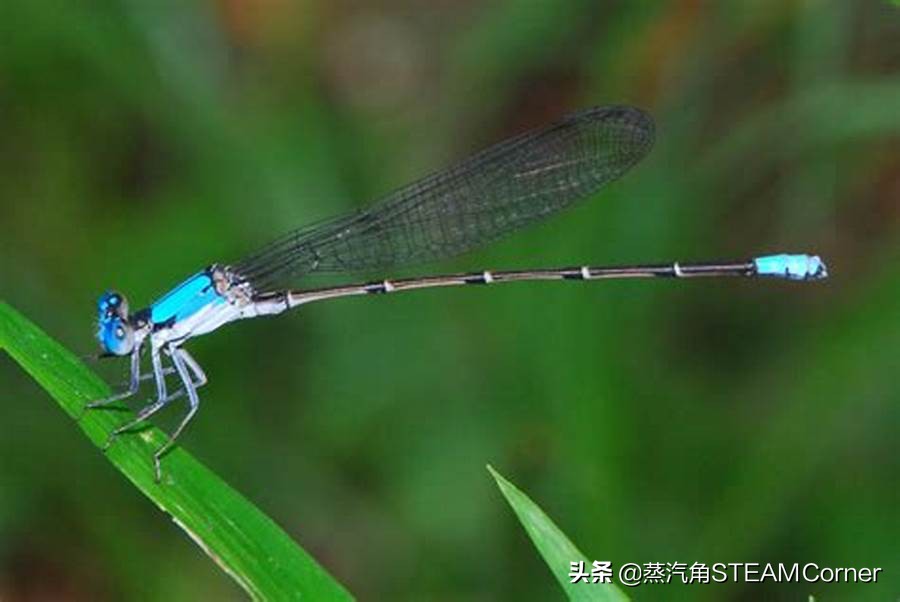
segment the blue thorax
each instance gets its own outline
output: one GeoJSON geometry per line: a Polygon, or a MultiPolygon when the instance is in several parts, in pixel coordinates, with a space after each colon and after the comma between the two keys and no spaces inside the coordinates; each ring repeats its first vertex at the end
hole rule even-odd
{"type": "Polygon", "coordinates": [[[150,320],[155,325],[171,324],[186,319],[210,304],[216,304],[225,302],[224,297],[217,292],[209,270],[204,270],[191,276],[155,302],[150,307],[150,320]]]}

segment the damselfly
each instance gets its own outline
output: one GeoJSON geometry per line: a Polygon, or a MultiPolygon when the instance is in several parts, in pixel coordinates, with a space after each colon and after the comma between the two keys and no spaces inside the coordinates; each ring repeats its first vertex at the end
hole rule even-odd
{"type": "Polygon", "coordinates": [[[654,139],[653,121],[647,114],[633,107],[616,106],[585,109],[543,128],[527,132],[489,148],[456,165],[401,188],[370,207],[290,232],[245,259],[232,263],[215,263],[195,273],[143,310],[131,313],[124,295],[109,290],[98,301],[99,326],[97,336],[106,355],[130,356],[130,381],[127,391],[87,405],[95,409],[136,394],[141,383],[141,350],[148,347],[157,400],[139,410],[135,418],[112,432],[108,441],[137,426],[182,394],[187,396],[188,410],[166,443],[153,455],[156,480],[161,479],[160,461],[195,414],[199,405],[197,389],[208,381],[202,369],[184,347],[185,342],[235,320],[275,315],[310,302],[354,295],[379,294],[458,285],[481,285],[530,280],[591,280],[645,277],[771,277],[800,281],[826,278],[826,266],[816,255],[778,254],[738,261],[621,266],[580,266],[560,268],[460,273],[375,281],[322,288],[296,290],[288,285],[313,274],[397,268],[455,256],[556,213],[593,194],[640,161],[651,149],[654,139]],[[172,394],[167,390],[166,375],[175,371],[183,387],[172,394]]]}

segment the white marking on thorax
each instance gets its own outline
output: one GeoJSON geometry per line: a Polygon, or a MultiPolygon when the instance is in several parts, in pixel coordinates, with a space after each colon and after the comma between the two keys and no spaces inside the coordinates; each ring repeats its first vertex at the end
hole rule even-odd
{"type": "Polygon", "coordinates": [[[207,305],[188,317],[175,322],[172,326],[155,331],[152,335],[153,345],[162,345],[171,341],[184,340],[214,331],[221,326],[232,321],[246,317],[243,310],[245,306],[241,306],[227,302],[221,302],[207,305]]]}

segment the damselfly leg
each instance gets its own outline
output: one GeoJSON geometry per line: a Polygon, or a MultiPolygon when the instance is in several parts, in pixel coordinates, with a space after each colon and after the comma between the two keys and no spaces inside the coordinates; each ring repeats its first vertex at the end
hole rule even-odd
{"type": "Polygon", "coordinates": [[[196,390],[207,383],[207,377],[197,361],[186,351],[171,345],[163,350],[173,364],[173,368],[168,368],[163,365],[163,356],[158,349],[151,350],[152,374],[156,382],[157,399],[139,410],[134,419],[118,427],[111,432],[103,447],[104,451],[110,447],[117,437],[142,425],[151,417],[175,400],[186,394],[189,400],[189,410],[167,442],[154,453],[154,470],[157,483],[161,478],[160,459],[172,446],[196,412],[199,402],[196,390]],[[168,393],[165,376],[175,371],[179,376],[182,387],[171,394],[168,393]]]}

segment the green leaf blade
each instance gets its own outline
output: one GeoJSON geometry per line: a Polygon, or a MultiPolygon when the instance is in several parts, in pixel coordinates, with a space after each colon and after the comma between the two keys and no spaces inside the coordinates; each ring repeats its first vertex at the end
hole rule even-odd
{"type": "MultiPolygon", "coordinates": [[[[153,453],[165,440],[165,435],[155,427],[118,438],[105,454],[111,463],[178,526],[225,572],[230,575],[253,599],[303,600],[353,600],[351,594],[265,514],[180,447],[176,447],[163,461],[163,483],[155,483],[151,459],[153,453]]],[[[8,305],[0,301],[0,346],[72,417],[97,448],[102,446],[108,435],[122,421],[121,412],[98,411],[82,412],[86,403],[110,395],[109,387],[75,356],[8,305]]]]}
{"type": "Polygon", "coordinates": [[[550,570],[570,600],[593,602],[628,602],[629,598],[614,584],[572,583],[569,573],[572,561],[584,561],[587,571],[592,564],[548,516],[525,494],[488,464],[487,468],[533,542],[550,570]]]}

